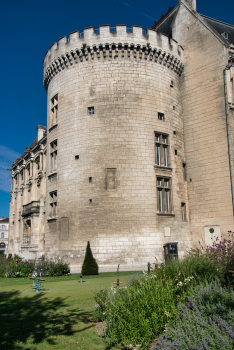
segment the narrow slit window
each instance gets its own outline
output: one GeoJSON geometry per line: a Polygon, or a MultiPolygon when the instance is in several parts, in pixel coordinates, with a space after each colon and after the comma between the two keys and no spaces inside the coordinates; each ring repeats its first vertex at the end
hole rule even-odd
{"type": "Polygon", "coordinates": [[[183,176],[185,182],[187,179],[187,174],[186,163],[183,163],[183,176]]]}
{"type": "Polygon", "coordinates": [[[51,168],[51,172],[53,172],[57,170],[57,140],[53,141],[50,145],[50,152],[51,168]]]}
{"type": "Polygon", "coordinates": [[[58,112],[58,94],[56,94],[51,100],[51,105],[50,118],[50,122],[51,128],[52,126],[57,124],[58,112]]]}
{"type": "Polygon", "coordinates": [[[185,203],[181,203],[181,207],[182,221],[186,221],[186,204],[185,203]]]}

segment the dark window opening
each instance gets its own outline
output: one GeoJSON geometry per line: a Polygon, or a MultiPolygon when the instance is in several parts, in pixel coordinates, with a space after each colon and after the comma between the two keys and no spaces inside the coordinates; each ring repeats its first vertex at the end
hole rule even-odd
{"type": "Polygon", "coordinates": [[[92,177],[89,177],[89,183],[92,183],[92,177]]]}
{"type": "Polygon", "coordinates": [[[164,245],[165,262],[165,263],[169,263],[178,259],[178,242],[174,242],[172,243],[168,243],[164,245]]]}
{"type": "Polygon", "coordinates": [[[78,160],[79,159],[79,155],[75,155],[75,160],[78,160]]]}
{"type": "Polygon", "coordinates": [[[89,205],[92,205],[92,199],[89,199],[89,205]]]}
{"type": "Polygon", "coordinates": [[[177,150],[175,148],[175,155],[177,155],[177,150]]]}
{"type": "Polygon", "coordinates": [[[173,131],[173,134],[176,135],[176,131],[173,131]]]}
{"type": "Polygon", "coordinates": [[[94,107],[92,106],[93,107],[88,107],[88,115],[90,115],[94,114],[94,107]]]}
{"type": "Polygon", "coordinates": [[[187,177],[186,174],[187,176],[186,171],[186,163],[183,163],[183,177],[185,182],[187,177]]]}
{"type": "Polygon", "coordinates": [[[158,120],[160,120],[164,121],[165,120],[164,115],[164,113],[162,113],[158,112],[158,120]]]}

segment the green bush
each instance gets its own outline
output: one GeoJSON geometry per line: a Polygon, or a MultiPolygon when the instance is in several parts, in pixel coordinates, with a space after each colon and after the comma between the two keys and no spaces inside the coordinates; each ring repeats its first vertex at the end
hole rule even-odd
{"type": "Polygon", "coordinates": [[[189,296],[186,304],[179,304],[176,318],[168,322],[167,329],[167,333],[159,337],[154,350],[185,350],[189,349],[210,350],[217,350],[219,349],[232,350],[234,343],[234,294],[233,289],[229,289],[223,288],[219,283],[213,282],[205,286],[201,285],[196,288],[191,296],[189,296]]]}
{"type": "Polygon", "coordinates": [[[22,260],[22,258],[16,256],[10,259],[5,259],[4,257],[0,257],[0,277],[27,277],[31,276],[33,277],[46,276],[44,275],[51,276],[56,276],[69,275],[70,271],[69,264],[62,261],[61,259],[56,262],[52,262],[44,259],[26,261],[28,260],[22,260]]]}
{"type": "Polygon", "coordinates": [[[84,275],[98,275],[98,265],[93,255],[91,250],[89,241],[88,240],[87,244],[85,257],[83,262],[81,274],[84,275]]]}
{"type": "Polygon", "coordinates": [[[176,317],[178,302],[185,302],[187,295],[192,293],[195,287],[206,280],[210,281],[217,276],[220,277],[219,272],[213,266],[212,262],[205,257],[189,257],[181,261],[179,260],[157,268],[149,274],[144,273],[144,276],[138,276],[130,280],[127,287],[119,287],[101,291],[95,294],[96,308],[96,317],[101,321],[105,320],[107,325],[105,334],[108,347],[119,343],[128,348],[136,346],[140,349],[147,349],[152,339],[164,332],[165,326],[169,319],[176,317]]]}

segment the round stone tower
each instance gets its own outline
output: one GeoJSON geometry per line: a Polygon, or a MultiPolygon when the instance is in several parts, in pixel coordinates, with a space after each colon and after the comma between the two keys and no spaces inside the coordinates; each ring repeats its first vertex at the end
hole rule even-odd
{"type": "Polygon", "coordinates": [[[90,241],[92,250],[101,270],[115,268],[119,262],[123,269],[138,269],[147,265],[147,261],[164,260],[164,244],[175,242],[181,257],[188,247],[190,239],[188,216],[187,185],[185,179],[186,164],[184,157],[183,127],[180,92],[180,78],[183,68],[183,49],[173,40],[150,29],[145,32],[138,26],[133,26],[130,31],[125,25],[117,25],[114,29],[105,24],[95,31],[93,27],[85,28],[83,33],[75,32],[71,33],[69,39],[63,37],[51,46],[44,60],[44,85],[48,95],[47,178],[47,193],[45,248],[48,256],[60,257],[69,260],[71,264],[79,269],[83,261],[87,241],[90,241]]]}

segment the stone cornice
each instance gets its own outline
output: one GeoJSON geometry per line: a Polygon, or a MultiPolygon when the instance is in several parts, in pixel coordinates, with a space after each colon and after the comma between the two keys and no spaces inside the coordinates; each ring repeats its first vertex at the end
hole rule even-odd
{"type": "Polygon", "coordinates": [[[105,60],[128,59],[142,61],[151,61],[167,67],[169,69],[173,70],[176,74],[181,75],[184,67],[183,62],[175,55],[160,48],[154,47],[149,43],[141,44],[118,42],[112,42],[114,43],[96,44],[91,46],[84,43],[81,48],[74,49],[55,58],[48,66],[45,71],[43,80],[46,91],[51,80],[60,72],[72,66],[86,61],[91,62],[96,59],[99,60],[105,60]]]}

